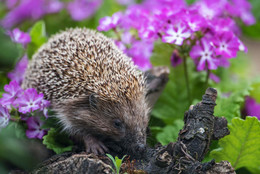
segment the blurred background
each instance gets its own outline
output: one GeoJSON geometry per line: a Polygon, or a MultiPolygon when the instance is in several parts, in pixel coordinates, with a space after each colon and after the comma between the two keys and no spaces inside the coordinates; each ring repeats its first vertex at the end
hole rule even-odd
{"type": "MultiPolygon", "coordinates": [[[[22,45],[14,43],[8,34],[12,29],[17,28],[25,32],[29,32],[31,28],[38,20],[43,20],[45,23],[47,37],[53,34],[70,27],[85,27],[95,29],[99,26],[99,20],[103,17],[112,15],[116,12],[125,10],[129,6],[135,3],[141,3],[143,0],[59,0],[0,0],[0,90],[10,81],[7,77],[8,72],[11,72],[20,58],[24,55],[24,49],[22,45]]],[[[28,140],[25,135],[24,128],[16,124],[12,124],[7,128],[0,131],[0,173],[6,173],[11,169],[31,170],[35,165],[54,154],[53,152],[48,150],[37,140],[28,140]]],[[[242,23],[240,24],[242,36],[241,39],[248,49],[248,53],[244,55],[248,61],[244,62],[249,66],[248,70],[249,78],[255,77],[259,77],[260,73],[260,0],[249,0],[252,6],[252,11],[256,21],[255,25],[247,26],[242,23]]],[[[106,32],[105,34],[111,37],[115,35],[113,32],[106,32]]],[[[187,0],[187,3],[193,3],[195,0],[187,0]]]]}

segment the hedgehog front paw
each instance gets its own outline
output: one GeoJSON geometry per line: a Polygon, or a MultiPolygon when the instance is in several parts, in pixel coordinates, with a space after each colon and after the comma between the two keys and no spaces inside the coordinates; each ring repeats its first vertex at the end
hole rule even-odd
{"type": "Polygon", "coordinates": [[[102,142],[91,135],[88,135],[84,137],[84,142],[86,150],[86,153],[94,153],[96,155],[104,155],[107,151],[108,153],[108,148],[102,143],[104,142],[102,142]]]}

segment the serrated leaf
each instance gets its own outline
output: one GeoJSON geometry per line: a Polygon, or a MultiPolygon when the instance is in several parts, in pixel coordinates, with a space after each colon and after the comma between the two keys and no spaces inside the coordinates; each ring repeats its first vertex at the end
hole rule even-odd
{"type": "Polygon", "coordinates": [[[40,47],[43,44],[47,41],[46,33],[45,24],[43,21],[39,21],[33,26],[30,32],[31,40],[31,41],[28,45],[27,52],[28,58],[31,59],[33,55],[40,47]]]}
{"type": "Polygon", "coordinates": [[[230,162],[235,169],[238,169],[244,167],[257,170],[258,168],[259,170],[260,162],[260,123],[258,119],[254,117],[246,117],[246,120],[244,120],[237,118],[232,119],[232,124],[229,125],[230,135],[227,136],[219,140],[219,144],[220,148],[211,151],[210,156],[216,159],[216,161],[226,160],[230,162]]]}
{"type": "Polygon", "coordinates": [[[182,120],[176,120],[173,125],[168,125],[163,128],[162,127],[162,132],[158,133],[156,137],[157,140],[163,145],[169,144],[171,142],[175,142],[177,140],[178,134],[181,128],[182,130],[184,123],[182,120]]]}
{"type": "MultiPolygon", "coordinates": [[[[224,116],[228,121],[229,122],[235,117],[239,117],[241,116],[241,112],[240,112],[242,104],[243,104],[245,100],[245,96],[249,95],[251,88],[249,84],[243,86],[244,89],[242,89],[238,91],[234,91],[231,93],[227,93],[223,94],[219,93],[216,102],[217,106],[216,106],[214,111],[214,115],[219,116],[224,116]]],[[[220,91],[220,90],[221,89],[217,90],[220,91]]]]}
{"type": "Polygon", "coordinates": [[[43,137],[43,144],[46,145],[47,148],[52,150],[56,153],[59,154],[67,151],[71,151],[73,146],[73,144],[71,140],[69,138],[65,133],[62,133],[56,129],[52,128],[48,131],[48,134],[43,137]]]}

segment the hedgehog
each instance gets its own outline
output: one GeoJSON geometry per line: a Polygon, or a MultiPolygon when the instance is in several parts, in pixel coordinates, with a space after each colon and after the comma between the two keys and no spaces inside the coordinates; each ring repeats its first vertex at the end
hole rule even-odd
{"type": "Polygon", "coordinates": [[[114,43],[114,41],[108,38],[101,33],[85,28],[76,28],[74,29],[67,29],[53,36],[34,54],[32,59],[28,66],[22,86],[24,88],[34,88],[39,92],[43,93],[46,99],[51,101],[51,107],[62,126],[63,130],[67,132],[72,136],[77,136],[81,138],[85,145],[85,149],[87,153],[102,154],[109,152],[109,144],[115,144],[126,152],[133,152],[137,149],[143,149],[146,145],[146,132],[149,120],[149,107],[146,101],[146,94],[147,90],[144,73],[135,66],[132,60],[121,51],[114,43]]]}

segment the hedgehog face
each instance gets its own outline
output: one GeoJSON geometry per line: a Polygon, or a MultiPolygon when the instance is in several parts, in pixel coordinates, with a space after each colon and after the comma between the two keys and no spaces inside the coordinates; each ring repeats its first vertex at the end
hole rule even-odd
{"type": "Polygon", "coordinates": [[[124,149],[134,149],[140,147],[144,147],[146,143],[146,132],[148,124],[149,119],[147,106],[144,99],[140,98],[134,101],[126,100],[123,102],[105,101],[101,99],[97,96],[89,95],[88,97],[84,97],[79,99],[73,99],[64,101],[59,107],[56,106],[55,108],[60,108],[57,112],[64,116],[59,117],[65,125],[71,125],[67,129],[73,134],[80,134],[84,137],[84,134],[90,134],[103,141],[117,144],[124,149]]]}

